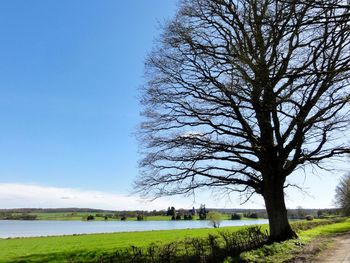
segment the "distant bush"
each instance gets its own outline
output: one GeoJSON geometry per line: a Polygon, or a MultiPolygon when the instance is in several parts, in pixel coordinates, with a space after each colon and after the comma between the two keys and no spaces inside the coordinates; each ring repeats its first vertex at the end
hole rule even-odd
{"type": "Polygon", "coordinates": [[[122,216],[120,219],[121,221],[125,221],[126,220],[126,216],[122,216]]]}
{"type": "Polygon", "coordinates": [[[306,215],[305,218],[306,220],[311,221],[315,218],[311,215],[306,215]]]}
{"type": "Polygon", "coordinates": [[[241,220],[242,219],[242,215],[237,213],[235,213],[231,215],[231,220],[241,220]]]}
{"type": "Polygon", "coordinates": [[[256,213],[251,213],[251,215],[250,213],[248,217],[254,219],[258,219],[258,214],[256,213]]]}
{"type": "Polygon", "coordinates": [[[202,220],[206,220],[207,214],[199,214],[199,219],[202,220]]]}
{"type": "Polygon", "coordinates": [[[193,216],[191,214],[187,215],[185,213],[184,218],[184,220],[192,220],[193,218],[193,216]]]}
{"type": "Polygon", "coordinates": [[[143,215],[139,215],[141,214],[137,215],[137,221],[141,221],[145,219],[144,218],[143,215]]]}
{"type": "Polygon", "coordinates": [[[181,220],[181,215],[177,214],[175,219],[177,220],[181,220]]]}
{"type": "Polygon", "coordinates": [[[87,221],[93,220],[96,218],[92,215],[88,215],[86,218],[87,221]]]}

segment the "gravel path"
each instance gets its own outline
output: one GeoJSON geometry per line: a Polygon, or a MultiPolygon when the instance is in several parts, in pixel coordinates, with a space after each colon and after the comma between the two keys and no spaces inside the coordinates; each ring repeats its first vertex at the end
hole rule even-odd
{"type": "Polygon", "coordinates": [[[333,240],[332,244],[329,249],[327,249],[321,252],[312,262],[317,263],[350,263],[350,232],[343,235],[339,236],[333,238],[333,240]]]}

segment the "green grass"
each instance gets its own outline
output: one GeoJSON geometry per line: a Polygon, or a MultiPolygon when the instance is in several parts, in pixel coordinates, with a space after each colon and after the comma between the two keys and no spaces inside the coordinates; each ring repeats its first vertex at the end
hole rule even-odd
{"type": "Polygon", "coordinates": [[[304,231],[301,235],[304,239],[310,239],[318,236],[322,236],[332,234],[344,233],[348,231],[350,231],[350,218],[349,218],[345,221],[340,223],[323,226],[304,231]]]}
{"type": "Polygon", "coordinates": [[[243,227],[226,227],[217,229],[194,229],[174,230],[158,231],[130,232],[106,234],[97,234],[51,237],[26,238],[4,239],[0,239],[0,262],[64,262],[69,258],[75,257],[78,258],[77,262],[83,262],[96,259],[103,253],[110,253],[118,249],[128,248],[133,245],[139,247],[143,247],[153,243],[168,243],[172,241],[184,239],[187,237],[206,237],[209,233],[213,234],[223,230],[237,231],[243,227]]]}
{"type": "MultiPolygon", "coordinates": [[[[90,214],[95,215],[95,213],[80,212],[78,213],[60,213],[57,212],[53,213],[31,213],[29,214],[36,215],[38,220],[83,220],[81,219],[85,216],[87,216],[90,214]]],[[[102,221],[102,218],[95,218],[97,219],[101,219],[102,221]]]]}
{"type": "MultiPolygon", "coordinates": [[[[67,236],[24,238],[0,239],[0,262],[65,262],[75,258],[77,262],[90,262],[98,259],[100,255],[113,253],[114,251],[126,248],[130,248],[130,246],[145,247],[152,243],[161,244],[184,239],[187,237],[206,237],[210,234],[218,233],[218,231],[236,231],[245,227],[238,226],[236,227],[224,227],[217,229],[210,228],[157,231],[133,232],[80,235],[67,236]]],[[[296,253],[301,250],[303,244],[306,244],[316,237],[337,233],[345,232],[350,230],[350,218],[346,222],[317,227],[313,229],[305,231],[299,233],[299,239],[265,246],[257,250],[247,252],[242,254],[242,258],[250,262],[282,262],[289,259],[296,253]]],[[[267,229],[268,225],[262,225],[263,230],[267,229]]]]}
{"type": "MultiPolygon", "coordinates": [[[[277,263],[284,262],[290,260],[302,250],[304,246],[311,242],[313,240],[320,237],[324,237],[329,235],[342,233],[350,231],[350,217],[346,221],[339,223],[321,226],[316,227],[308,230],[302,231],[298,233],[299,237],[298,239],[291,240],[279,243],[274,243],[270,245],[266,245],[256,250],[245,252],[241,254],[241,259],[249,262],[266,263],[264,262],[277,263]]],[[[319,244],[320,248],[324,247],[326,244],[319,244]]]]}

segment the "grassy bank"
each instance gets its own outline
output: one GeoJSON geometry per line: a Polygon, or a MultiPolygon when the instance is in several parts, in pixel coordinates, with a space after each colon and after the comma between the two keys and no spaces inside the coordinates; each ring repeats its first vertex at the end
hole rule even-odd
{"type": "Polygon", "coordinates": [[[317,242],[315,245],[317,250],[319,250],[327,247],[327,237],[331,236],[331,235],[344,233],[350,231],[350,218],[349,218],[343,222],[332,224],[320,226],[310,229],[298,232],[299,239],[291,240],[279,243],[275,243],[270,245],[266,245],[256,250],[245,252],[241,254],[241,260],[247,262],[251,262],[262,263],[269,262],[274,263],[287,262],[292,259],[298,256],[308,244],[319,240],[323,237],[322,242],[317,242]]]}
{"type": "Polygon", "coordinates": [[[158,231],[130,232],[106,234],[96,234],[54,237],[22,238],[8,239],[0,239],[0,262],[64,262],[69,258],[77,258],[76,262],[80,262],[97,259],[100,254],[112,252],[119,249],[127,248],[131,246],[143,247],[153,243],[168,243],[172,241],[184,239],[187,237],[204,237],[210,234],[214,234],[224,230],[237,231],[243,227],[226,227],[218,229],[194,229],[174,230],[158,231]]]}
{"type": "MultiPolygon", "coordinates": [[[[134,246],[140,248],[146,248],[153,243],[158,245],[163,244],[167,244],[189,238],[208,238],[208,234],[220,236],[220,232],[235,232],[247,227],[226,227],[217,229],[191,229],[159,231],[131,232],[104,234],[97,234],[66,236],[28,238],[0,239],[0,262],[96,262],[101,255],[112,254],[116,251],[119,251],[134,246]]],[[[283,262],[292,258],[300,252],[306,244],[321,236],[350,231],[350,218],[345,221],[333,224],[318,226],[307,230],[299,231],[299,239],[289,241],[270,245],[266,245],[259,249],[247,252],[241,254],[241,260],[248,262],[283,262]]],[[[319,223],[327,222],[324,220],[315,220],[301,225],[300,229],[306,229],[319,223]]],[[[263,231],[267,230],[267,225],[262,226],[263,231]]],[[[229,258],[226,262],[231,262],[229,258]]]]}

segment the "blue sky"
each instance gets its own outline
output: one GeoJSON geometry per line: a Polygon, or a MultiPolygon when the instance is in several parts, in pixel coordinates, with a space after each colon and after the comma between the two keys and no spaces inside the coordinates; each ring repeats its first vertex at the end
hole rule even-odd
{"type": "MultiPolygon", "coordinates": [[[[108,197],[112,194],[115,200],[130,193],[133,181],[137,175],[138,146],[133,134],[140,119],[140,107],[138,102],[139,88],[143,82],[143,65],[146,55],[153,48],[155,38],[160,34],[159,23],[174,15],[176,8],[176,0],[139,0],[135,1],[97,0],[57,0],[43,1],[12,0],[0,2],[0,135],[0,189],[11,189],[13,197],[9,203],[5,195],[0,196],[0,207],[20,206],[85,206],[90,203],[57,203],[52,199],[49,204],[36,201],[57,190],[57,196],[66,191],[73,196],[79,196],[78,192],[88,195],[92,192],[108,197]],[[33,193],[30,198],[22,195],[26,191],[33,193]],[[31,203],[22,201],[32,199],[31,203]]],[[[302,182],[314,196],[321,196],[330,201],[323,206],[329,206],[337,180],[335,178],[321,179],[316,177],[302,182]]],[[[149,205],[157,208],[172,202],[185,206],[192,206],[184,199],[169,199],[169,201],[149,205]]],[[[228,204],[209,199],[207,194],[202,194],[205,202],[212,206],[223,206],[228,204]]],[[[297,201],[290,202],[291,207],[308,197],[296,193],[297,201]]],[[[316,207],[315,197],[305,207],[316,207]]],[[[228,207],[238,207],[239,203],[233,199],[228,207]]],[[[258,201],[249,205],[260,207],[262,202],[258,201]]],[[[106,206],[93,203],[93,205],[108,208],[113,206],[106,206]]]]}
{"type": "Polygon", "coordinates": [[[0,137],[0,164],[1,180],[5,182],[40,183],[61,186],[67,186],[126,192],[130,187],[130,179],[137,174],[137,144],[132,134],[139,120],[138,89],[142,84],[143,64],[146,53],[152,49],[153,41],[159,30],[158,23],[173,15],[175,4],[170,0],[124,1],[104,0],[74,1],[66,0],[36,1],[2,1],[0,7],[0,80],[0,120],[1,124],[0,137]]]}

